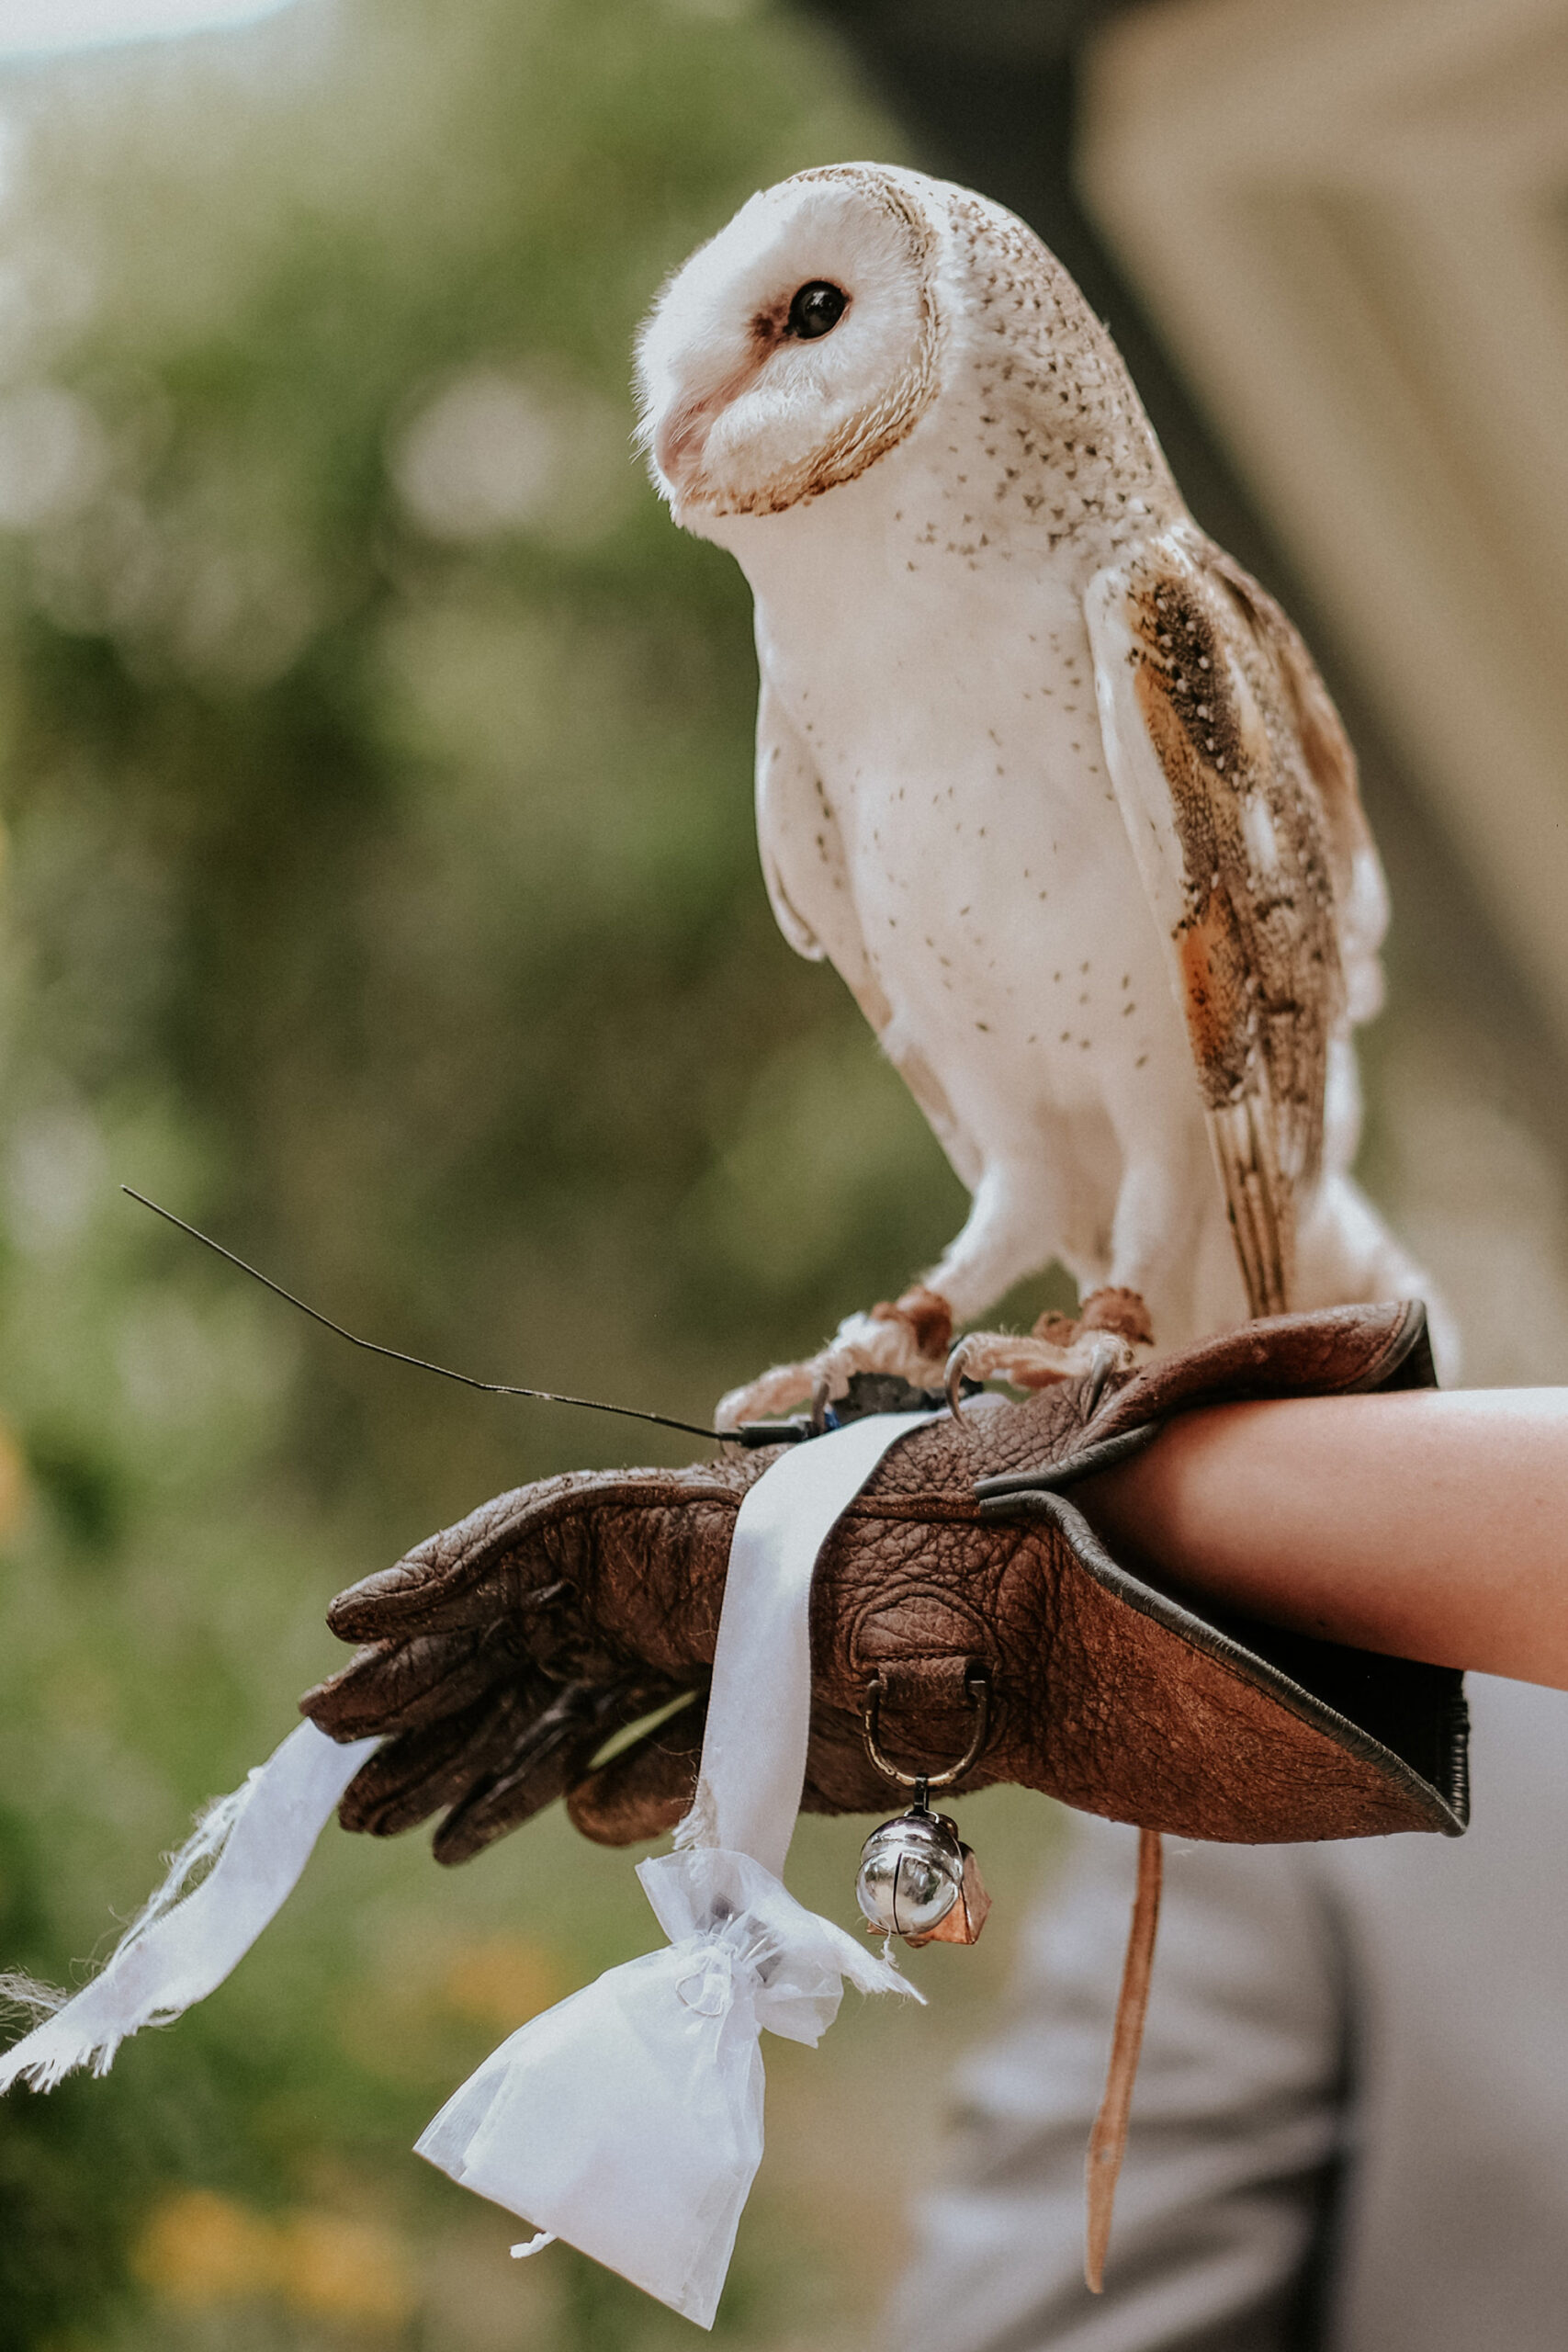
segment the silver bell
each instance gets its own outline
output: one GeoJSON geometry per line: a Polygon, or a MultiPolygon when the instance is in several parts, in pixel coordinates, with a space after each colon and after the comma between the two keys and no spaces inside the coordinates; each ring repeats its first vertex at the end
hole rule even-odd
{"type": "Polygon", "coordinates": [[[953,1909],[964,1891],[965,1853],[953,1821],[919,1804],[873,1830],[863,1845],[856,1883],[856,1896],[866,1921],[874,1930],[923,1939],[931,1936],[953,1909]]]}

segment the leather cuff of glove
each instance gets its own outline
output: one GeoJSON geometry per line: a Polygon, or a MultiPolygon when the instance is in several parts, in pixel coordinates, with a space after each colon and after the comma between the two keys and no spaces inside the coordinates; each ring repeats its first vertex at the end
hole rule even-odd
{"type": "MultiPolygon", "coordinates": [[[[1437,1385],[1423,1306],[1416,1301],[1389,1314],[1387,1344],[1348,1379],[1337,1362],[1315,1366],[1301,1346],[1327,1317],[1272,1317],[1190,1350],[1130,1382],[1083,1428],[1082,1442],[1043,1468],[984,1479],[974,1489],[984,1519],[1043,1518],[1053,1524],[1085,1575],[1114,1606],[1142,1620],[1130,1646],[1157,1652],[1164,1704],[1153,1728],[1126,1712],[1107,1736],[1144,1753],[1134,1772],[1148,1792],[1134,1813],[1089,1796],[1086,1807],[1197,1838],[1280,1842],[1419,1830],[1461,1835],[1468,1823],[1467,1714],[1461,1673],[1303,1636],[1159,1586],[1115,1560],[1066,1491],[1150,1442],[1174,1412],[1266,1396],[1379,1392],[1437,1385]],[[1215,1736],[1215,1671],[1234,1683],[1233,1736],[1215,1736]],[[1208,1751],[1194,1778],[1194,1741],[1208,1751]]],[[[1063,1788],[1069,1804],[1085,1798],[1063,1788]]]]}

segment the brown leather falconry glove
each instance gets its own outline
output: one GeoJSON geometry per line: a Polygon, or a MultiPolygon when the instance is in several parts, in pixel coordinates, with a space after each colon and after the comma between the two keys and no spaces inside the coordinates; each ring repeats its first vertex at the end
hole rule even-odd
{"type": "MultiPolygon", "coordinates": [[[[1464,1826],[1464,1714],[1459,1675],[1265,1628],[1155,1587],[1111,1558],[1070,1501],[1071,1485],[1148,1440],[1174,1412],[1228,1400],[1432,1385],[1434,1376],[1419,1306],[1352,1307],[1257,1322],[1103,1385],[1070,1380],[1015,1405],[979,1399],[916,1430],[887,1455],[822,1549],[813,1590],[814,1713],[804,1807],[828,1813],[886,1808],[893,1791],[870,1760],[863,1729],[869,1687],[878,1682],[882,1749],[907,1770],[939,1772],[970,1747],[981,1684],[988,1711],[981,1750],[959,1789],[1015,1781],[1089,1811],[1190,1838],[1264,1843],[1464,1826]]],[[[333,1738],[388,1735],[342,1801],[344,1826],[386,1836],[443,1811],[436,1857],[459,1861],[563,1794],[578,1827],[610,1844],[651,1838],[670,1829],[691,1801],[731,1533],[741,1498],[776,1455],[761,1448],[687,1468],[567,1475],[504,1495],[338,1598],[328,1615],[334,1632],[367,1647],[300,1703],[333,1738]],[[593,1760],[615,1733],[690,1693],[690,1704],[604,1764],[593,1760]]]]}

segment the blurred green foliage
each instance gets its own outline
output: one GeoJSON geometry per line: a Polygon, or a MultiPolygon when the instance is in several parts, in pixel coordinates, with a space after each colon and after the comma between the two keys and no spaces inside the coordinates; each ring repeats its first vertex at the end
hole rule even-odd
{"type": "MultiPolygon", "coordinates": [[[[825,40],[787,18],[688,0],[303,0],[263,27],[12,72],[0,85],[0,754],[10,859],[0,888],[0,1513],[6,1594],[0,1657],[0,1962],[62,1981],[139,1904],[196,1804],[233,1783],[288,1727],[295,1693],[333,1662],[320,1614],[329,1593],[502,1487],[554,1468],[626,1458],[629,1424],[477,1397],[352,1355],[122,1199],[121,1181],[164,1199],[358,1330],[473,1371],[705,1416],[720,1388],[902,1282],[956,1227],[960,1190],[833,976],[798,965],[774,933],[756,868],[749,777],[753,681],[746,591],[727,559],[676,534],[630,455],[629,346],[659,281],[755,187],[810,163],[897,146],[825,40]]],[[[126,2048],[110,2077],[0,2109],[0,2352],[145,2352],[145,2347],[661,2346],[686,2327],[562,2249],[521,2271],[503,2259],[511,2226],[404,2153],[436,2103],[521,2015],[652,1938],[625,1859],[587,1850],[553,1821],[448,1881],[416,1838],[390,1850],[331,1838],[264,1950],[199,2013],[126,2048]]],[[[848,2344],[891,2256],[897,2188],[940,2071],[938,2027],[868,2016],[821,2059],[773,2058],[773,2154],[719,2326],[738,2342],[848,2344]]],[[[803,1837],[802,1883],[841,1914],[857,1827],[803,1837]]],[[[942,1988],[991,1984],[998,1961],[964,1959],[942,1988]]],[[[636,1456],[684,1459],[684,1442],[642,1431],[636,1456]]]]}

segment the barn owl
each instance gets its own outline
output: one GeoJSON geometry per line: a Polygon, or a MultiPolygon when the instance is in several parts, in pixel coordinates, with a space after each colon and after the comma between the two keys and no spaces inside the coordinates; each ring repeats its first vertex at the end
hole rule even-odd
{"type": "Polygon", "coordinates": [[[942,1261],[896,1301],[850,1317],[817,1357],[778,1367],[722,1400],[721,1427],[841,1389],[854,1369],[890,1370],[929,1385],[949,1367],[951,1342],[1021,1278],[1058,1260],[1078,1284],[1078,1318],[1043,1317],[1032,1335],[970,1334],[964,1370],[1039,1384],[1116,1351],[1180,1344],[1257,1314],[1423,1293],[1423,1279],[1348,1175],[1360,1119],[1351,1028],[1378,1009],[1386,896],[1347,739],[1306,650],[1284,614],[1190,519],[1117,351],[1065,270],[1020,220],[976,194],[910,171],[858,163],[807,172],[755,196],[667,285],[638,344],[643,430],[656,484],[679,524],[732,551],[753,588],[760,679],[755,799],[762,866],[775,918],[800,954],[835,965],[930,1121],[973,1203],[942,1261]]]}

